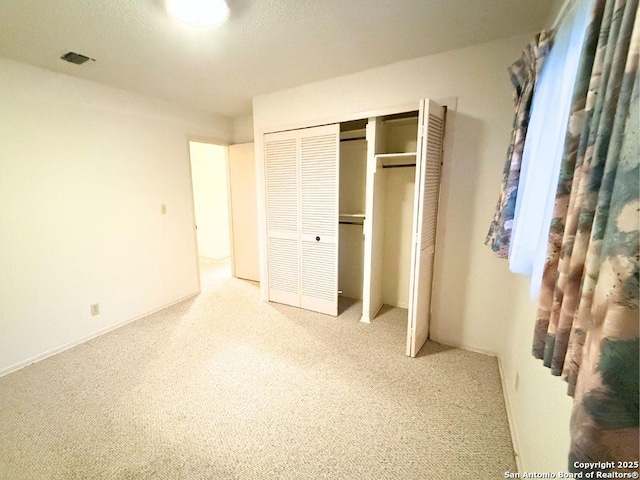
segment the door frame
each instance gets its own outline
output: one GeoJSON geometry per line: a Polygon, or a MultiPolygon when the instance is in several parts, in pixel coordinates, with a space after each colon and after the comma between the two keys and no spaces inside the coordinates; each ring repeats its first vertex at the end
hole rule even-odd
{"type": "Polygon", "coordinates": [[[231,260],[232,276],[235,275],[234,261],[233,236],[233,223],[231,208],[229,169],[229,154],[228,149],[230,142],[214,138],[191,135],[187,135],[186,138],[187,163],[189,175],[189,183],[190,199],[192,218],[192,239],[194,247],[195,256],[193,260],[195,262],[197,279],[197,292],[201,294],[201,275],[199,261],[199,256],[195,212],[195,203],[193,181],[193,177],[190,146],[191,142],[225,147],[225,163],[227,186],[227,192],[229,228],[230,254],[231,260]]]}

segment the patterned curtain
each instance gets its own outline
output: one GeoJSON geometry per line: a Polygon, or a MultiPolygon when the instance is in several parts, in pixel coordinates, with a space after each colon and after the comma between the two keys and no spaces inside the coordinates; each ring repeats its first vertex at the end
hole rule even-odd
{"type": "Polygon", "coordinates": [[[485,241],[500,258],[507,258],[516,202],[524,143],[528,126],[532,99],[535,88],[544,60],[551,46],[551,36],[549,32],[543,31],[534,38],[524,50],[521,58],[508,69],[514,89],[515,114],[511,139],[503,173],[503,179],[494,217],[485,241]]]}
{"type": "Polygon", "coordinates": [[[639,335],[640,177],[638,60],[640,40],[640,27],[637,13],[639,0],[595,0],[587,32],[576,83],[556,199],[534,336],[533,354],[544,362],[554,375],[562,375],[569,384],[569,394],[575,397],[571,425],[572,440],[569,467],[572,472],[592,470],[575,462],[639,461],[639,335]]]}

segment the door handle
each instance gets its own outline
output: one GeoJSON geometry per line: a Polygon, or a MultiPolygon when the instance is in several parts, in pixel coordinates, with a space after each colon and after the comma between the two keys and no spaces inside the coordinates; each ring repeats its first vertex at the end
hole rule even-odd
{"type": "Polygon", "coordinates": [[[320,239],[320,236],[317,236],[315,237],[316,241],[320,241],[321,237],[320,239]]]}

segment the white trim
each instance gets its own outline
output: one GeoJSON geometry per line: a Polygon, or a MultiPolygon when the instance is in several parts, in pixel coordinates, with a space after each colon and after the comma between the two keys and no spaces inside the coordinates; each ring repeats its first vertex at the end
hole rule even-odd
{"type": "Polygon", "coordinates": [[[357,112],[348,114],[344,114],[331,117],[327,117],[320,119],[297,121],[299,122],[284,123],[266,128],[260,130],[260,134],[273,133],[284,131],[322,126],[327,125],[365,119],[372,117],[378,117],[414,111],[419,111],[419,101],[416,102],[397,106],[386,107],[362,112],[357,112]]]}
{"type": "MultiPolygon", "coordinates": [[[[430,101],[422,99],[420,103],[417,135],[416,165],[413,198],[413,215],[411,235],[411,255],[409,285],[409,298],[408,302],[406,356],[415,357],[423,345],[417,345],[417,310],[419,298],[416,291],[416,286],[419,281],[421,255],[423,208],[422,200],[424,193],[425,183],[423,170],[425,170],[427,158],[426,152],[427,146],[427,139],[424,134],[425,126],[428,122],[430,101]]],[[[430,304],[426,320],[430,322],[430,304]]],[[[428,325],[425,339],[425,343],[428,337],[428,325]]],[[[430,298],[423,300],[430,302],[430,298]]]]}
{"type": "Polygon", "coordinates": [[[376,309],[374,313],[368,318],[363,315],[361,317],[360,322],[370,324],[372,323],[372,319],[375,319],[380,311],[384,305],[382,302],[376,309]]]}
{"type": "MultiPolygon", "coordinates": [[[[302,289],[303,279],[303,262],[301,234],[302,234],[302,163],[301,159],[302,153],[301,140],[301,136],[300,132],[296,132],[296,156],[295,161],[296,165],[297,207],[297,232],[296,239],[298,272],[296,272],[298,276],[297,291],[297,303],[291,303],[289,304],[303,309],[303,301],[302,289]]],[[[265,209],[267,200],[266,183],[265,181],[265,209]]],[[[284,132],[285,137],[291,136],[291,132],[284,132]]],[[[273,291],[271,288],[269,296],[271,300],[271,292],[273,291]]],[[[266,157],[265,164],[266,166],[266,157]]]]}
{"type": "Polygon", "coordinates": [[[523,473],[519,451],[518,433],[512,408],[508,393],[504,371],[502,364],[501,356],[496,356],[498,364],[506,412],[511,436],[517,470],[519,473],[523,473]]]}
{"type": "Polygon", "coordinates": [[[0,377],[14,372],[34,363],[38,362],[88,341],[140,319],[193,297],[199,295],[199,291],[182,297],[174,301],[169,302],[147,312],[97,331],[73,341],[54,348],[45,352],[0,370],[0,377]]]}
{"type": "Polygon", "coordinates": [[[194,247],[195,256],[194,260],[196,269],[196,280],[198,293],[201,292],[201,280],[199,260],[199,254],[197,236],[197,228],[195,210],[195,201],[194,194],[193,177],[191,153],[191,141],[187,135],[186,150],[187,148],[187,159],[189,175],[190,200],[192,211],[192,239],[194,247]]]}
{"type": "Polygon", "coordinates": [[[187,134],[186,137],[188,142],[192,142],[199,143],[215,145],[228,147],[230,144],[230,142],[216,138],[187,134]]]}
{"type": "Polygon", "coordinates": [[[430,336],[428,340],[435,342],[448,347],[457,348],[469,351],[475,353],[479,353],[485,355],[496,357],[500,357],[496,352],[489,350],[481,348],[469,346],[463,344],[451,343],[439,340],[430,336]]]}
{"type": "Polygon", "coordinates": [[[254,147],[255,151],[256,193],[258,225],[259,270],[260,299],[265,302],[269,301],[268,257],[267,259],[268,243],[268,238],[266,216],[266,178],[264,154],[264,137],[265,133],[261,130],[255,137],[254,147]]]}
{"type": "Polygon", "coordinates": [[[225,146],[225,165],[227,189],[227,201],[228,219],[229,239],[231,272],[232,276],[236,278],[236,258],[234,244],[235,242],[233,218],[233,213],[232,194],[231,190],[232,186],[231,183],[229,146],[225,146]]]}

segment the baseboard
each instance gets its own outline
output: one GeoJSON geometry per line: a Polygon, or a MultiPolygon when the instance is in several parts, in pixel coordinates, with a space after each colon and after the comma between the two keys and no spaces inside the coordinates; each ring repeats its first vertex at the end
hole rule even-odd
{"type": "Polygon", "coordinates": [[[440,341],[439,339],[435,338],[430,334],[428,339],[437,343],[455,348],[458,348],[473,352],[496,357],[500,357],[497,353],[492,351],[463,344],[454,343],[445,341],[440,341]]]}
{"type": "Polygon", "coordinates": [[[14,372],[32,364],[38,362],[102,335],[109,332],[164,309],[198,295],[201,292],[195,292],[180,298],[174,301],[169,302],[149,311],[92,333],[81,338],[42,353],[28,359],[7,367],[0,369],[0,377],[14,372]]]}
{"type": "Polygon", "coordinates": [[[361,316],[360,322],[368,324],[371,324],[371,321],[376,318],[376,317],[383,306],[383,304],[380,304],[375,311],[369,318],[365,318],[365,315],[361,316]]]}
{"type": "Polygon", "coordinates": [[[523,472],[518,442],[518,434],[509,396],[504,372],[501,357],[497,356],[500,378],[501,380],[506,412],[512,440],[512,446],[514,451],[517,471],[521,473],[523,472]]]}

